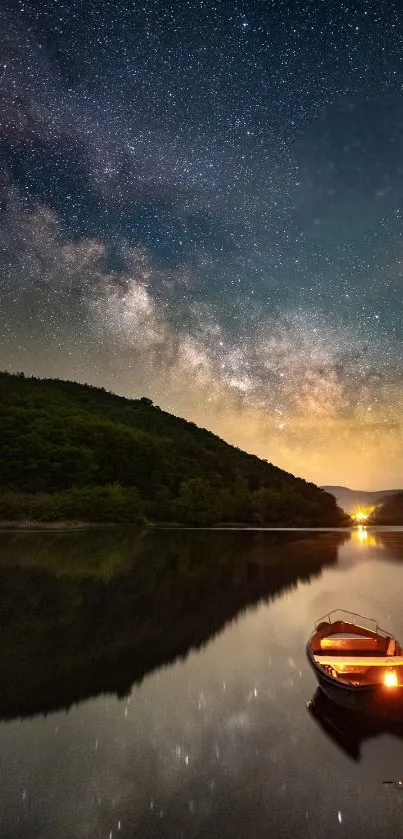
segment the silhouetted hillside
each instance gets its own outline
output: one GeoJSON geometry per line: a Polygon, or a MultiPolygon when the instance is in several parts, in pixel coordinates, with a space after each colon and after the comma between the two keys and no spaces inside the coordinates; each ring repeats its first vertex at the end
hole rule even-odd
{"type": "Polygon", "coordinates": [[[403,525],[403,492],[398,492],[393,495],[388,497],[380,504],[376,507],[370,518],[370,524],[382,526],[390,525],[403,525]]]}
{"type": "Polygon", "coordinates": [[[74,519],[98,521],[141,521],[144,517],[153,521],[210,524],[219,521],[247,522],[274,525],[339,525],[344,519],[333,498],[321,489],[223,441],[208,431],[159,409],[148,399],[129,400],[87,385],[57,380],[43,380],[2,373],[0,377],[0,432],[2,444],[0,451],[0,519],[32,519],[44,521],[74,519]]]}

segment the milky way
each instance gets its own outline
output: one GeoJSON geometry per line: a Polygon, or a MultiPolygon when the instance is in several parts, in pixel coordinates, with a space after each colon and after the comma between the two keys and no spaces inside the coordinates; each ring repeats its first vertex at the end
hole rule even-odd
{"type": "Polygon", "coordinates": [[[377,2],[187,2],[97,3],[8,0],[0,8],[0,289],[1,297],[0,366],[4,369],[87,381],[128,396],[147,395],[164,408],[206,426],[229,441],[316,482],[372,488],[403,485],[402,407],[403,173],[403,25],[401,4],[377,2]]]}

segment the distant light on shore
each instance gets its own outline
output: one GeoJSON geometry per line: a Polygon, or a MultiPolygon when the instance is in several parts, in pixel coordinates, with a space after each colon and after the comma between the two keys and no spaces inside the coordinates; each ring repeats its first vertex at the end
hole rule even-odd
{"type": "Polygon", "coordinates": [[[352,519],[358,524],[363,524],[367,521],[369,517],[372,512],[372,508],[364,509],[360,508],[353,511],[351,515],[352,519]]]}

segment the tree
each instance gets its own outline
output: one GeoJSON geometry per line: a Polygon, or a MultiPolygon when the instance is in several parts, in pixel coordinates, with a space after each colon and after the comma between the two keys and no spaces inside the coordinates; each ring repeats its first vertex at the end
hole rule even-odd
{"type": "Polygon", "coordinates": [[[181,517],[185,521],[197,524],[209,524],[217,519],[217,511],[214,502],[214,496],[210,483],[203,478],[193,478],[181,484],[179,496],[177,500],[177,507],[181,517]]]}

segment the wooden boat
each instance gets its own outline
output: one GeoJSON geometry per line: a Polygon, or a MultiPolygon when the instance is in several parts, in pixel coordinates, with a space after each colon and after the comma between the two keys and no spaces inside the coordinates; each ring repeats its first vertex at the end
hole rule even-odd
{"type": "Polygon", "coordinates": [[[392,634],[380,628],[377,622],[362,615],[349,613],[342,610],[336,610],[319,619],[312,635],[307,644],[307,656],[322,691],[333,701],[346,708],[355,708],[370,714],[399,716],[403,710],[403,650],[392,634]]]}

